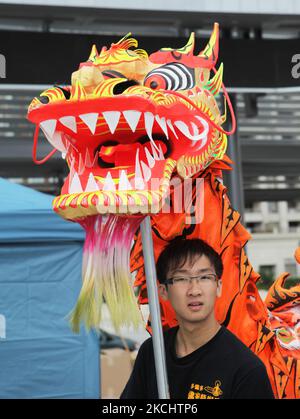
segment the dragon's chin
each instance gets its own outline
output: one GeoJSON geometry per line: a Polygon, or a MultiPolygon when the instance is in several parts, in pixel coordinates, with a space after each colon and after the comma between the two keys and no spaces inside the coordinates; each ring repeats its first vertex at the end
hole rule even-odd
{"type": "Polygon", "coordinates": [[[170,182],[176,167],[176,161],[168,157],[161,165],[160,175],[150,179],[143,189],[119,190],[96,190],[87,192],[63,194],[55,198],[53,202],[53,207],[54,211],[64,218],[70,220],[74,220],[98,214],[118,214],[123,215],[148,214],[155,214],[160,212],[166,200],[170,193],[170,182]]]}

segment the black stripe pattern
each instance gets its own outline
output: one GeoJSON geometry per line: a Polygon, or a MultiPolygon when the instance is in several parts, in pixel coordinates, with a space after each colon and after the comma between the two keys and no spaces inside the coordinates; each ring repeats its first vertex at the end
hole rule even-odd
{"type": "Polygon", "coordinates": [[[187,67],[180,63],[171,63],[162,66],[156,69],[151,71],[146,77],[144,82],[152,76],[157,75],[163,77],[166,82],[166,90],[184,90],[193,88],[195,84],[195,78],[194,69],[187,67]]]}

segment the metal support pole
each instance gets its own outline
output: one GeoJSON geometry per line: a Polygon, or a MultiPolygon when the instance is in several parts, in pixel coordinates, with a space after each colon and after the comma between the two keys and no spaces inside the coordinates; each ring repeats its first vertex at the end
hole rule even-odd
{"type": "MultiPolygon", "coordinates": [[[[232,207],[240,213],[243,223],[245,211],[245,203],[243,183],[242,164],[241,147],[239,139],[238,130],[238,117],[236,107],[236,94],[230,94],[230,98],[236,118],[237,123],[237,127],[235,133],[231,135],[228,139],[228,146],[227,153],[230,158],[234,163],[233,170],[228,173],[229,174],[225,173],[224,176],[225,185],[228,186],[228,195],[231,202],[232,207]]],[[[245,245],[244,249],[247,254],[247,245],[245,245]]]]}
{"type": "MultiPolygon", "coordinates": [[[[228,194],[233,208],[237,210],[241,215],[243,219],[244,215],[244,200],[243,181],[242,168],[241,149],[239,140],[238,135],[238,123],[237,128],[234,134],[231,135],[228,139],[228,146],[227,153],[231,160],[232,159],[234,163],[233,170],[224,176],[225,183],[228,187],[228,194]]],[[[230,98],[237,121],[238,121],[236,110],[236,101],[235,94],[231,94],[230,98]]]]}
{"type": "Polygon", "coordinates": [[[170,399],[167,375],[164,344],[160,310],[157,286],[157,281],[155,264],[153,247],[152,232],[150,218],[148,215],[141,224],[141,231],[144,261],[146,279],[147,289],[151,319],[151,323],[153,334],[153,345],[155,365],[158,390],[158,395],[160,399],[170,399]]]}

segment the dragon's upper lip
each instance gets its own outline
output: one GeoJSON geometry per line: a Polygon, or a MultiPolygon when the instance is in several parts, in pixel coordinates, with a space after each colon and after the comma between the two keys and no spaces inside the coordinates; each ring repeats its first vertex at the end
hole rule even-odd
{"type": "Polygon", "coordinates": [[[95,148],[102,142],[118,137],[118,143],[126,143],[129,139],[123,140],[125,132],[133,144],[142,134],[146,134],[155,147],[153,134],[162,134],[168,139],[172,138],[175,141],[180,138],[181,143],[186,141],[186,146],[191,146],[194,155],[207,143],[209,129],[209,124],[203,116],[195,115],[190,115],[189,118],[181,114],[164,116],[166,115],[158,109],[154,112],[137,110],[131,104],[131,108],[121,111],[116,109],[107,111],[85,112],[76,109],[76,113],[52,115],[47,114],[47,118],[40,116],[37,122],[42,129],[49,142],[56,148],[66,154],[68,140],[71,136],[71,145],[75,146],[86,145],[92,146],[95,148]]]}
{"type": "Polygon", "coordinates": [[[29,109],[28,118],[31,122],[38,124],[42,124],[46,121],[52,120],[59,121],[63,124],[62,129],[69,128],[76,133],[76,128],[73,120],[76,119],[76,124],[87,125],[91,132],[91,136],[95,134],[96,124],[99,117],[103,117],[112,134],[119,122],[120,117],[123,116],[131,130],[134,132],[139,122],[141,114],[145,116],[145,128],[147,132],[153,123],[151,115],[153,115],[156,121],[164,132],[174,130],[174,124],[185,135],[192,141],[197,134],[194,135],[193,130],[202,126],[208,126],[213,117],[208,107],[204,106],[198,109],[192,109],[187,102],[175,100],[175,103],[154,102],[144,97],[136,95],[127,96],[103,97],[99,98],[73,101],[66,100],[48,103],[35,108],[29,109]],[[187,127],[180,122],[188,123],[187,127]],[[200,117],[202,124],[199,124],[200,117]]]}

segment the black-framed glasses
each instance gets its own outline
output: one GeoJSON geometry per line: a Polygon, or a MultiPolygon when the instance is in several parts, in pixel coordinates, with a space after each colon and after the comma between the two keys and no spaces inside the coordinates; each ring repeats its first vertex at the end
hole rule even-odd
{"type": "Polygon", "coordinates": [[[216,274],[212,274],[208,273],[210,274],[203,274],[193,277],[176,277],[167,279],[164,283],[165,284],[171,284],[177,286],[186,286],[191,285],[193,280],[196,280],[197,285],[198,284],[208,284],[214,282],[218,280],[218,278],[216,274]]]}

